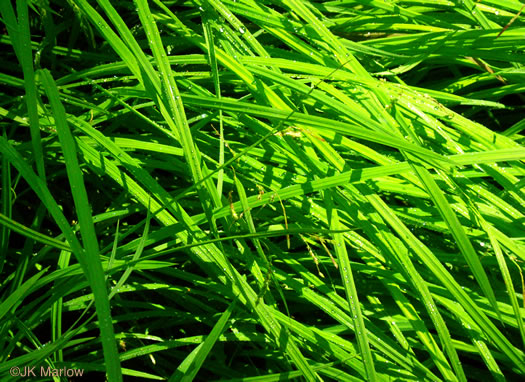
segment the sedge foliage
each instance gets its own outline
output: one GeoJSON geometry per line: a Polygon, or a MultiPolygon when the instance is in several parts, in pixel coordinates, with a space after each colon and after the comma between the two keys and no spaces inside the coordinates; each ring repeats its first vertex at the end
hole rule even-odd
{"type": "Polygon", "coordinates": [[[461,1],[345,0],[341,1],[273,0],[224,0],[152,1],[23,0],[0,2],[3,27],[0,108],[1,201],[0,224],[0,376],[5,380],[12,365],[81,368],[95,376],[103,372],[111,382],[129,378],[176,381],[199,380],[271,381],[290,379],[352,381],[449,381],[522,379],[525,375],[524,345],[525,173],[522,129],[525,55],[523,5],[516,0],[461,1]]]}

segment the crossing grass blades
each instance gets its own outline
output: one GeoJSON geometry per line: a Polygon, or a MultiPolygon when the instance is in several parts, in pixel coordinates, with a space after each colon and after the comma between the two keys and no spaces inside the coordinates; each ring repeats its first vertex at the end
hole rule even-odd
{"type": "Polygon", "coordinates": [[[0,74],[0,200],[0,379],[7,380],[15,367],[81,370],[92,380],[245,381],[416,381],[519,380],[524,378],[525,150],[523,146],[525,73],[524,6],[516,0],[408,1],[207,0],[169,1],[6,0],[0,3],[2,59],[0,74]]]}

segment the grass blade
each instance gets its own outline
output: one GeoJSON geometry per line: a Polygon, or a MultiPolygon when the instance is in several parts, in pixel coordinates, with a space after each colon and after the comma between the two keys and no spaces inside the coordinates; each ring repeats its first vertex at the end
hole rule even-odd
{"type": "Polygon", "coordinates": [[[87,262],[87,277],[90,282],[95,298],[95,305],[100,326],[101,338],[104,351],[104,357],[107,367],[107,375],[110,382],[122,380],[121,370],[111,317],[111,310],[107,293],[104,273],[99,256],[98,241],[96,235],[84,182],[77,157],[76,145],[68,126],[66,113],[60,101],[57,87],[49,71],[43,70],[40,74],[43,86],[49,98],[58,133],[63,151],[72,194],[74,200],[82,235],[84,247],[84,252],[87,262]]]}

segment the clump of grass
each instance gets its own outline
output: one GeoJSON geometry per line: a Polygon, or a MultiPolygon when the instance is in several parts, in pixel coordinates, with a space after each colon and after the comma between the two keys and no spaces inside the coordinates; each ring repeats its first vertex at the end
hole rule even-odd
{"type": "Polygon", "coordinates": [[[124,379],[268,381],[300,378],[307,380],[444,380],[517,379],[525,375],[524,278],[525,242],[523,116],[524,25],[519,1],[474,2],[247,0],[97,2],[79,1],[20,2],[1,4],[3,59],[0,112],[2,116],[0,243],[0,376],[8,379],[11,367],[37,366],[84,369],[89,376],[104,373],[110,382],[124,379]]]}

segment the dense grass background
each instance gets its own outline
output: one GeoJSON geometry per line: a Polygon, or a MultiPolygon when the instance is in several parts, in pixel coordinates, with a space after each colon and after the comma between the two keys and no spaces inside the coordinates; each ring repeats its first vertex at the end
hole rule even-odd
{"type": "Polygon", "coordinates": [[[168,1],[6,0],[1,2],[0,138],[1,170],[0,256],[0,378],[8,380],[10,367],[38,365],[86,369],[90,380],[132,380],[220,380],[273,381],[291,379],[349,381],[522,380],[525,376],[524,344],[525,176],[524,157],[525,23],[522,3],[513,0],[407,1],[375,0],[310,1],[302,0],[220,0],[168,1]]]}

